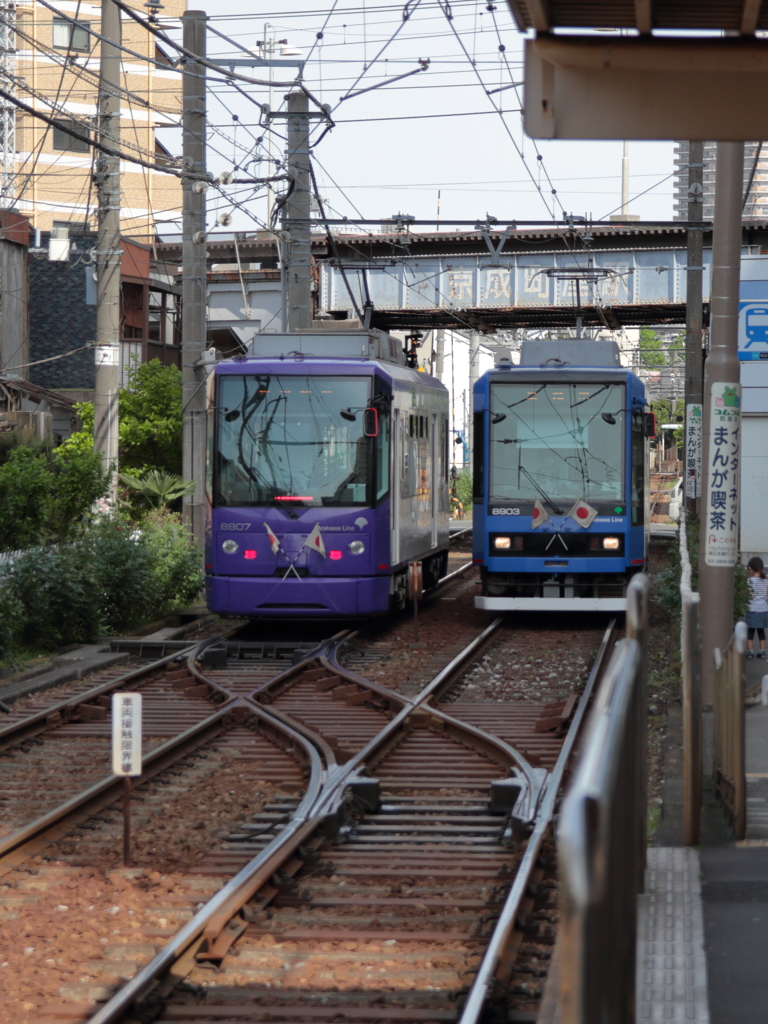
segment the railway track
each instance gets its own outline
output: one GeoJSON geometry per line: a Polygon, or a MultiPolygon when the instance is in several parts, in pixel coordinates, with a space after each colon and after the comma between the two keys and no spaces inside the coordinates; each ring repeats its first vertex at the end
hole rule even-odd
{"type": "MultiPolygon", "coordinates": [[[[83,965],[84,976],[60,990],[68,1002],[42,1007],[33,1020],[88,1020],[96,1002],[127,983],[92,1019],[98,1021],[158,1017],[169,1020],[330,1019],[457,1020],[462,1003],[469,1005],[521,871],[527,879],[516,899],[511,932],[502,942],[513,1017],[536,1005],[547,963],[553,923],[551,845],[540,813],[554,791],[544,780],[556,778],[566,722],[574,710],[462,702],[461,678],[499,633],[497,620],[415,696],[392,691],[341,665],[340,650],[348,636],[338,636],[314,651],[264,648],[255,659],[252,644],[218,637],[62,702],[64,706],[10,725],[27,731],[23,746],[34,753],[37,742],[62,747],[55,734],[82,743],[107,742],[109,690],[144,686],[147,695],[168,693],[208,712],[168,739],[157,734],[146,757],[146,774],[136,791],[138,822],[166,817],[170,794],[215,824],[201,835],[199,858],[173,895],[120,931],[97,959],[83,965]],[[195,796],[216,784],[214,807],[201,808],[195,796]],[[551,716],[544,732],[535,731],[544,716],[551,716]],[[514,925],[525,916],[524,932],[514,925]]],[[[0,841],[0,876],[45,848],[57,867],[40,869],[45,878],[57,876],[62,864],[103,863],[121,847],[121,808],[115,780],[103,780],[0,841]]],[[[500,998],[495,967],[481,1003],[500,998]]],[[[365,649],[354,668],[366,672],[365,649]]],[[[19,889],[47,884],[33,879],[19,889]]]]}
{"type": "MultiPolygon", "coordinates": [[[[228,882],[142,967],[148,949],[122,945],[130,958],[104,962],[105,972],[130,980],[91,1018],[93,1024],[138,1019],[178,1021],[290,1020],[458,1020],[462,1013],[500,1001],[509,1020],[532,1020],[554,935],[553,854],[548,831],[574,733],[546,736],[551,772],[534,766],[512,746],[492,734],[443,710],[440,701],[496,635],[497,619],[414,698],[406,698],[339,666],[340,637],[268,680],[252,666],[222,664],[214,642],[203,645],[186,662],[196,686],[227,695],[221,713],[230,715],[232,737],[240,730],[289,756],[301,777],[301,791],[265,802],[261,810],[234,827],[200,865],[199,874],[228,882]]],[[[607,633],[575,719],[582,714],[610,643],[607,633]]],[[[65,1017],[60,1007],[42,1020],[65,1017]]]]}

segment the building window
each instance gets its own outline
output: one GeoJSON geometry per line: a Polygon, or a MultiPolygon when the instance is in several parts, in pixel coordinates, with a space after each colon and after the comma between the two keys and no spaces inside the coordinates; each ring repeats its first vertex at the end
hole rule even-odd
{"type": "Polygon", "coordinates": [[[53,18],[53,47],[58,48],[83,52],[87,52],[91,49],[90,36],[90,22],[80,22],[74,24],[68,20],[53,18]]]}
{"type": "Polygon", "coordinates": [[[70,134],[66,129],[70,129],[90,138],[90,132],[73,120],[62,119],[54,121],[53,134],[53,149],[57,151],[66,151],[82,153],[88,153],[90,148],[85,138],[79,139],[70,134]]]}

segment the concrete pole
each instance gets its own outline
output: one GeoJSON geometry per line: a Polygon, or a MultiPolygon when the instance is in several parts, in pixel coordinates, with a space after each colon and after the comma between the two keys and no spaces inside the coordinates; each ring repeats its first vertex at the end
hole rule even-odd
{"type": "Polygon", "coordinates": [[[624,140],[623,145],[622,168],[622,200],[621,213],[624,218],[628,215],[629,189],[629,168],[628,141],[624,140]]]}
{"type": "MultiPolygon", "coordinates": [[[[204,356],[206,345],[206,299],[207,293],[205,227],[206,204],[204,190],[198,179],[185,177],[183,181],[182,303],[183,447],[183,477],[196,483],[195,491],[183,499],[184,517],[198,546],[202,549],[205,533],[205,503],[204,492],[206,445],[206,398],[204,356]]],[[[189,60],[184,66],[186,73],[183,77],[183,163],[187,171],[196,176],[206,172],[206,95],[205,66],[189,60]]],[[[182,16],[184,48],[202,57],[206,56],[206,13],[202,11],[187,11],[182,16]]]]}
{"type": "Polygon", "coordinates": [[[286,168],[293,185],[284,208],[282,227],[289,237],[284,258],[283,276],[286,282],[286,312],[287,331],[309,330],[312,326],[311,279],[310,188],[308,98],[305,93],[296,91],[287,96],[288,123],[287,130],[286,168]]]}
{"type": "MultiPolygon", "coordinates": [[[[101,453],[105,468],[114,470],[108,497],[115,502],[117,494],[118,442],[118,398],[120,351],[120,288],[121,266],[120,231],[120,158],[99,154],[94,177],[98,200],[97,289],[94,418],[94,448],[101,453]]],[[[99,125],[103,140],[112,148],[118,149],[120,141],[120,98],[116,87],[120,86],[121,42],[121,13],[112,0],[102,0],[100,70],[99,95],[99,125]]]]}
{"type": "MultiPolygon", "coordinates": [[[[689,228],[687,235],[686,339],[685,344],[685,433],[686,446],[690,428],[696,431],[701,430],[701,418],[689,416],[691,404],[700,405],[702,401],[703,371],[702,344],[703,334],[702,292],[703,286],[703,230],[699,228],[689,228]]],[[[704,143],[700,141],[689,141],[688,198],[688,222],[703,222],[703,171],[704,143]]],[[[685,473],[686,508],[691,512],[697,511],[697,501],[702,488],[702,480],[696,481],[697,494],[692,494],[689,485],[689,468],[686,462],[685,473]]]]}
{"type": "MultiPolygon", "coordinates": [[[[740,481],[740,453],[729,437],[728,464],[713,465],[716,446],[710,445],[710,425],[714,416],[721,417],[713,407],[713,394],[722,395],[724,385],[735,390],[732,394],[740,395],[740,370],[738,358],[738,298],[739,294],[744,146],[742,142],[719,142],[717,146],[712,271],[710,349],[705,365],[704,384],[702,490],[699,569],[702,699],[703,703],[712,703],[714,696],[713,649],[724,650],[733,632],[733,605],[734,565],[738,558],[738,496],[740,481]],[[717,489],[714,483],[722,484],[722,492],[727,493],[726,524],[735,534],[734,554],[723,557],[714,551],[713,544],[722,545],[723,530],[714,529],[717,489]],[[722,469],[727,469],[727,480],[722,481],[722,469]]],[[[740,415],[740,403],[738,399],[730,405],[740,415]]]]}
{"type": "MultiPolygon", "coordinates": [[[[474,386],[479,377],[479,365],[480,343],[481,335],[478,331],[473,331],[470,337],[469,354],[469,385],[470,409],[474,393],[474,386]]],[[[473,419],[471,415],[466,421],[467,438],[468,444],[470,465],[472,465],[473,444],[474,440],[473,435],[473,419]]]]}
{"type": "Polygon", "coordinates": [[[442,383],[444,374],[445,335],[445,330],[441,328],[437,330],[436,347],[436,366],[435,375],[442,383]]]}

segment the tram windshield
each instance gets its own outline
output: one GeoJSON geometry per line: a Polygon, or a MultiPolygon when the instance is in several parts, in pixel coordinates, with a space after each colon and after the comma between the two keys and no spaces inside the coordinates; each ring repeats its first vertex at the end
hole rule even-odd
{"type": "Polygon", "coordinates": [[[624,502],[624,439],[626,423],[626,387],[621,384],[564,383],[560,384],[496,383],[491,386],[490,437],[490,501],[534,502],[538,497],[548,512],[567,512],[569,504],[580,498],[590,502],[624,502]]]}
{"type": "Polygon", "coordinates": [[[218,407],[214,460],[214,504],[221,506],[274,505],[283,501],[288,506],[352,506],[369,504],[374,486],[374,443],[378,450],[384,442],[383,429],[375,439],[364,434],[364,412],[370,401],[371,377],[325,377],[293,375],[222,375],[218,382],[218,407]]]}

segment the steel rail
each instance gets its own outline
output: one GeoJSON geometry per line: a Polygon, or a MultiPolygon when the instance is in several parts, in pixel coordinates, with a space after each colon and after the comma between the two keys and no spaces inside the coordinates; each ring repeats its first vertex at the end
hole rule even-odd
{"type": "MultiPolygon", "coordinates": [[[[323,782],[322,762],[316,750],[299,732],[281,724],[280,729],[307,753],[311,768],[310,777],[305,794],[293,817],[263,851],[238,872],[151,960],[90,1019],[89,1024],[111,1024],[131,1009],[132,1005],[152,988],[156,980],[174,965],[204,933],[209,922],[223,911],[231,918],[230,906],[237,904],[238,908],[274,873],[279,863],[284,861],[283,851],[292,852],[317,827],[312,815],[312,810],[323,782]]],[[[262,717],[277,722],[253,703],[242,700],[242,705],[262,717]]]]}
{"type": "Polygon", "coordinates": [[[46,728],[51,728],[65,723],[64,715],[68,709],[72,710],[80,704],[88,703],[131,681],[139,679],[142,675],[155,672],[164,665],[183,656],[183,653],[176,651],[148,665],[141,666],[105,683],[101,683],[71,697],[66,698],[39,711],[17,722],[7,724],[0,727],[0,749],[4,749],[4,741],[13,737],[15,742],[23,742],[23,733],[28,732],[34,735],[46,728]],[[49,723],[48,720],[57,714],[61,715],[63,720],[49,723]],[[33,732],[36,726],[41,727],[33,732]],[[22,739],[16,740],[17,735],[22,739]]]}
{"type": "MultiPolygon", "coordinates": [[[[122,776],[110,774],[21,828],[0,839],[0,877],[30,855],[70,830],[75,822],[84,820],[96,811],[120,798],[123,790],[122,776]]],[[[266,716],[258,705],[248,704],[196,671],[194,675],[225,698],[212,714],[143,756],[142,761],[142,778],[154,775],[190,751],[211,740],[227,727],[225,720],[236,708],[241,707],[255,713],[266,722],[273,725],[273,716],[266,716]]],[[[101,696],[149,673],[153,673],[167,663],[184,658],[186,652],[169,655],[147,666],[142,666],[116,679],[86,691],[90,699],[101,696]]],[[[82,693],[32,716],[37,723],[64,708],[77,706],[86,702],[82,693]]],[[[229,634],[197,642],[195,651],[201,650],[229,634]]],[[[5,728],[4,733],[12,735],[14,728],[28,724],[26,719],[5,728]]],[[[64,718],[53,726],[68,724],[64,718]]],[[[290,734],[298,731],[288,726],[290,734]]],[[[194,650],[188,658],[194,660],[194,650]]]]}
{"type": "Polygon", "coordinates": [[[561,785],[590,700],[611,642],[616,622],[612,620],[606,630],[573,720],[545,790],[537,823],[528,841],[527,847],[485,953],[466,1000],[458,1024],[478,1024],[488,998],[498,964],[508,944],[546,832],[553,819],[561,785]]]}
{"type": "MultiPolygon", "coordinates": [[[[62,804],[7,836],[0,838],[0,874],[5,873],[31,852],[23,850],[29,843],[41,841],[48,833],[68,823],[68,831],[72,824],[66,820],[75,814],[84,818],[119,798],[123,791],[123,777],[111,774],[62,804]],[[8,859],[13,854],[18,854],[12,862],[8,859]]],[[[228,704],[181,734],[172,738],[145,755],[142,760],[142,777],[155,774],[193,748],[207,742],[225,728],[224,720],[233,709],[233,705],[228,704]]],[[[44,841],[49,842],[56,837],[49,837],[44,841]]]]}
{"type": "MultiPolygon", "coordinates": [[[[90,703],[99,697],[107,695],[130,683],[140,680],[144,675],[151,676],[164,666],[174,661],[181,663],[187,652],[187,647],[180,651],[175,651],[153,662],[138,667],[111,680],[96,685],[80,693],[57,702],[17,722],[7,724],[0,727],[0,750],[6,749],[9,745],[23,742],[26,734],[32,736],[68,723],[68,713],[76,709],[78,705],[90,703]],[[58,714],[62,717],[57,721],[48,721],[58,714]]],[[[227,638],[240,627],[239,626],[212,639],[217,642],[227,638]]],[[[187,646],[199,648],[209,641],[193,641],[187,646]]],[[[214,688],[218,688],[215,683],[210,683],[214,688]]]]}
{"type": "MultiPolygon", "coordinates": [[[[261,705],[253,695],[239,699],[235,706],[247,706],[285,732],[294,735],[311,755],[312,771],[311,784],[290,822],[281,833],[210,900],[180,932],[89,1020],[89,1024],[112,1024],[128,1013],[135,1002],[148,994],[154,985],[197,942],[199,948],[206,937],[210,942],[222,932],[227,923],[288,858],[325,820],[348,783],[365,761],[401,727],[410,715],[419,712],[425,700],[436,691],[435,683],[442,685],[465,667],[504,621],[500,617],[480,634],[435,677],[413,701],[334,666],[332,657],[347,637],[339,636],[321,645],[329,649],[329,656],[314,654],[312,658],[341,675],[402,702],[405,706],[358,754],[341,766],[323,764],[314,744],[294,726],[287,725],[289,715],[275,715],[276,709],[261,705]]],[[[293,666],[270,683],[290,678],[300,666],[293,666]]],[[[528,763],[510,747],[512,758],[523,764],[528,763]]],[[[501,750],[507,746],[502,741],[490,736],[501,750]]],[[[253,692],[258,693],[271,684],[265,683],[253,692]]],[[[429,713],[441,718],[436,709],[428,708],[429,713]]],[[[200,670],[195,666],[198,677],[207,681],[200,670]]]]}

